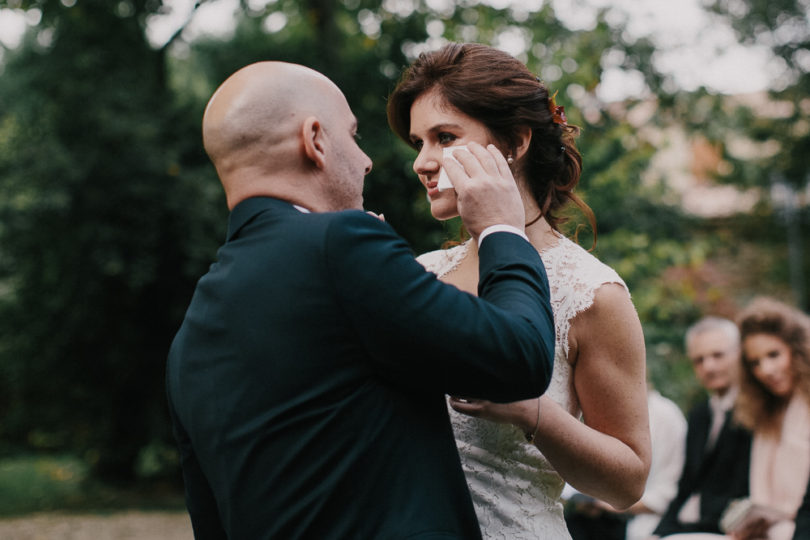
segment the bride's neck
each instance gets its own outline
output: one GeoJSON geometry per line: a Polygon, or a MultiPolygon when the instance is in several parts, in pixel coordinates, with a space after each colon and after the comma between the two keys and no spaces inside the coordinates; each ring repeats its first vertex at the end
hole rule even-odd
{"type": "Polygon", "coordinates": [[[517,182],[525,210],[525,232],[530,242],[540,253],[558,242],[558,236],[554,231],[546,219],[526,183],[519,175],[517,182]]]}
{"type": "Polygon", "coordinates": [[[558,235],[544,217],[542,217],[536,222],[529,226],[525,230],[526,234],[531,244],[540,252],[541,252],[557,243],[559,239],[558,235]]]}
{"type": "MultiPolygon", "coordinates": [[[[555,245],[559,240],[560,235],[554,231],[544,217],[542,217],[524,229],[530,242],[539,253],[555,245]]],[[[477,263],[478,257],[478,248],[477,244],[474,240],[470,240],[469,245],[468,257],[477,263]]]]}

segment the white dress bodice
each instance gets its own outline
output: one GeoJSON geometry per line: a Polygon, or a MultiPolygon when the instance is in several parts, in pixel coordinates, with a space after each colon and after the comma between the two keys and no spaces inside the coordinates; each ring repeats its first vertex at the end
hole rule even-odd
{"type": "MultiPolygon", "coordinates": [[[[467,416],[450,409],[455,437],[484,538],[511,540],[570,540],[559,499],[565,482],[534,445],[526,442],[524,435],[517,427],[467,416]]],[[[549,279],[551,305],[555,322],[555,353],[552,379],[546,394],[575,417],[581,417],[579,402],[573,385],[572,366],[568,359],[568,335],[572,318],[592,305],[596,290],[605,283],[617,283],[627,287],[617,273],[571,240],[560,235],[558,242],[540,253],[549,279]]],[[[467,253],[469,242],[448,249],[429,252],[417,258],[421,264],[441,278],[456,267],[467,253]]]]}

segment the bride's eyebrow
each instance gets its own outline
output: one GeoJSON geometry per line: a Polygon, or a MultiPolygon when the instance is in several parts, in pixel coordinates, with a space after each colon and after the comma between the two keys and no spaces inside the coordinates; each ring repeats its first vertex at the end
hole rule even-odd
{"type": "Polygon", "coordinates": [[[444,123],[442,124],[438,124],[432,127],[429,131],[432,132],[438,132],[451,129],[461,129],[462,127],[461,125],[452,123],[444,123]]]}
{"type": "MultiPolygon", "coordinates": [[[[458,130],[463,129],[461,125],[453,123],[443,123],[432,126],[428,131],[429,134],[433,134],[444,131],[449,130],[458,130]]],[[[412,133],[409,136],[410,140],[413,141],[420,139],[416,134],[412,133]]]]}

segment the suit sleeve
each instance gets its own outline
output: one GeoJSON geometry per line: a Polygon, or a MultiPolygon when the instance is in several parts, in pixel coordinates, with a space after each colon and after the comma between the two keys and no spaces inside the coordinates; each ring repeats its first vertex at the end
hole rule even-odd
{"type": "Polygon", "coordinates": [[[220,519],[217,504],[212,490],[203,472],[199,461],[188,436],[174,413],[170,410],[174,434],[178,444],[183,475],[186,505],[190,516],[195,540],[228,540],[220,519]]]}
{"type": "Polygon", "coordinates": [[[479,299],[441,282],[418,263],[406,243],[385,223],[359,212],[342,213],[330,226],[324,250],[331,279],[347,317],[380,375],[394,383],[414,389],[489,399],[495,401],[511,401],[533,397],[543,393],[550,382],[554,349],[554,329],[547,278],[537,251],[525,240],[514,234],[495,232],[483,241],[480,250],[479,299]]]}

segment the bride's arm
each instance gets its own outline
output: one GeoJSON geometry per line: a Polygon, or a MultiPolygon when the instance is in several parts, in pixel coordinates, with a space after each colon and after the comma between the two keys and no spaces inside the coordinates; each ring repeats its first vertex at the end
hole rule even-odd
{"type": "Polygon", "coordinates": [[[540,421],[537,425],[537,399],[503,405],[484,402],[461,403],[451,399],[451,405],[461,412],[517,425],[526,433],[531,433],[538,425],[534,443],[566,481],[580,491],[605,501],[618,509],[628,508],[642,496],[649,469],[651,456],[646,389],[644,340],[638,317],[626,291],[620,285],[608,284],[598,289],[592,306],[573,320],[569,340],[572,350],[578,351],[573,376],[585,423],[580,422],[548,397],[540,397],[540,421]]]}
{"type": "Polygon", "coordinates": [[[573,371],[574,384],[583,414],[584,424],[571,416],[549,399],[544,399],[540,432],[535,440],[538,447],[568,483],[582,492],[606,501],[618,509],[629,507],[642,496],[650,466],[651,453],[646,384],[646,363],[643,333],[635,310],[625,289],[616,284],[607,284],[598,289],[592,306],[573,320],[569,337],[578,352],[573,371]]]}

